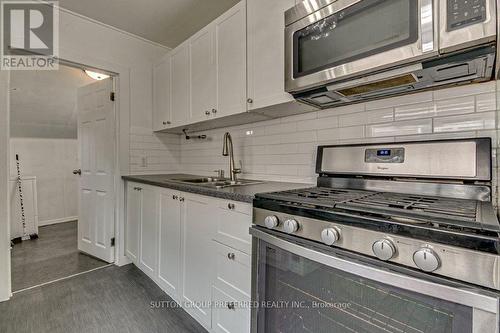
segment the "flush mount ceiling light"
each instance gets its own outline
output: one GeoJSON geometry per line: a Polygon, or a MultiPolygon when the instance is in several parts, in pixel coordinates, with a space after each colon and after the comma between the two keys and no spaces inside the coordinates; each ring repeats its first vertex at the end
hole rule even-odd
{"type": "Polygon", "coordinates": [[[90,77],[95,80],[102,80],[110,77],[110,76],[105,74],[92,71],[88,70],[84,70],[86,74],[90,77]]]}

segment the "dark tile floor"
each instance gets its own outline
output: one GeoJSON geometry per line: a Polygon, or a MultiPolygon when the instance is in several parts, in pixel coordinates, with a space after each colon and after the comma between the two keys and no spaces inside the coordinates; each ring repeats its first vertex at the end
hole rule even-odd
{"type": "Polygon", "coordinates": [[[24,333],[33,332],[42,333],[49,332],[53,333],[92,332],[106,333],[110,332],[151,333],[163,332],[168,333],[207,333],[204,329],[182,309],[173,307],[154,307],[151,303],[164,302],[171,302],[170,298],[151,280],[133,265],[129,265],[122,267],[110,266],[74,277],[24,291],[15,294],[12,299],[6,302],[0,303],[0,333],[24,333]]]}
{"type": "Polygon", "coordinates": [[[14,245],[11,258],[12,280],[12,290],[16,291],[76,274],[107,265],[106,263],[87,255],[80,253],[77,248],[77,221],[63,223],[47,226],[39,227],[39,238],[35,240],[30,240],[14,245]]]}

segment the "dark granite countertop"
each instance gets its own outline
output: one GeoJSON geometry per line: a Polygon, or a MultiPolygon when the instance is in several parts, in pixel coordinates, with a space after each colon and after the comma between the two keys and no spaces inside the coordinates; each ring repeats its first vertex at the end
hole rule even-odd
{"type": "Polygon", "coordinates": [[[122,177],[124,180],[173,189],[181,191],[231,200],[252,203],[255,194],[260,193],[272,192],[311,187],[315,186],[315,184],[292,183],[268,181],[262,181],[262,183],[239,186],[226,187],[219,189],[202,185],[198,185],[189,183],[179,182],[179,180],[185,179],[202,178],[203,176],[184,174],[158,174],[154,175],[131,175],[122,177]]]}

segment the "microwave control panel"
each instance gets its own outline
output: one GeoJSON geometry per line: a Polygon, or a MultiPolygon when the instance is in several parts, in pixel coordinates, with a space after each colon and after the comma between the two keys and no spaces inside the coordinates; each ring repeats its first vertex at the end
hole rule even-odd
{"type": "Polygon", "coordinates": [[[450,31],[457,30],[467,26],[486,21],[486,0],[447,0],[447,30],[450,31]]]}

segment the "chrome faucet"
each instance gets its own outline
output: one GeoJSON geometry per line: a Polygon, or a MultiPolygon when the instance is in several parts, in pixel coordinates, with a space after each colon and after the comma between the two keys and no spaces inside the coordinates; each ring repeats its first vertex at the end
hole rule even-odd
{"type": "MultiPolygon", "coordinates": [[[[239,174],[242,172],[241,167],[239,168],[235,168],[233,145],[232,138],[229,132],[226,132],[224,136],[223,143],[223,150],[222,155],[225,156],[229,156],[229,168],[230,180],[233,181],[237,181],[237,174],[239,174]]],[[[241,166],[241,161],[240,164],[241,166]]]]}

